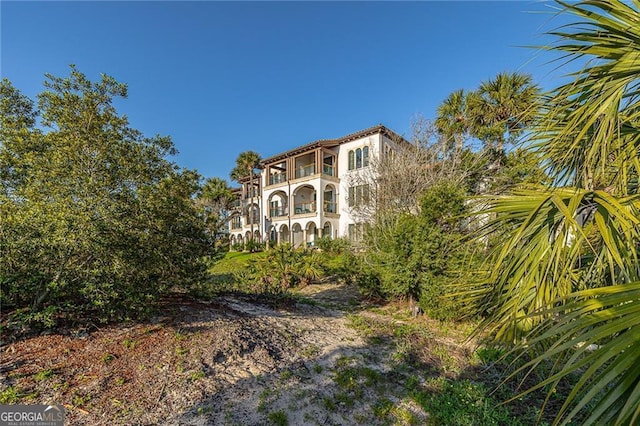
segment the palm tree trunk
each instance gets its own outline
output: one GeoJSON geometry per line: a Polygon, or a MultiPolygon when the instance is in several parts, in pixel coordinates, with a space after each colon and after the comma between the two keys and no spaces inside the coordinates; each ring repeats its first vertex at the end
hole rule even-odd
{"type": "MultiPolygon", "coordinates": [[[[253,215],[254,217],[253,210],[253,172],[254,171],[250,170],[250,203],[249,216],[250,230],[251,234],[250,237],[250,241],[253,243],[254,238],[254,230],[253,215]]],[[[253,253],[253,244],[252,245],[250,252],[251,250],[253,253]]]]}

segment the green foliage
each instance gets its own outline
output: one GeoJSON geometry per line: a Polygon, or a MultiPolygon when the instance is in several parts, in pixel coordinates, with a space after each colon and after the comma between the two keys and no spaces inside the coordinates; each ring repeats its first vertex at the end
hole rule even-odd
{"type": "Polygon", "coordinates": [[[48,306],[40,310],[35,310],[31,308],[21,308],[13,310],[8,316],[8,319],[6,325],[9,329],[17,332],[24,331],[24,328],[37,331],[40,330],[53,328],[56,324],[56,318],[58,314],[59,308],[55,306],[48,306]]]}
{"type": "Polygon", "coordinates": [[[536,160],[543,162],[553,182],[562,188],[540,187],[489,200],[495,219],[487,228],[498,237],[499,244],[490,260],[493,264],[490,280],[475,294],[485,299],[487,319],[484,324],[500,340],[517,343],[514,352],[530,360],[519,372],[526,373],[551,360],[554,369],[532,389],[547,389],[549,401],[563,379],[572,375],[581,377],[557,410],[556,424],[567,424],[582,415],[581,424],[603,424],[620,425],[637,424],[640,419],[640,326],[637,320],[640,312],[638,250],[640,244],[637,176],[640,171],[639,99],[637,95],[640,49],[638,20],[640,16],[640,3],[615,0],[592,0],[573,3],[558,2],[576,21],[551,33],[558,41],[548,48],[569,62],[579,61],[585,64],[583,68],[570,74],[570,81],[549,92],[542,104],[541,116],[531,135],[536,160]]]}
{"type": "Polygon", "coordinates": [[[244,245],[243,249],[250,252],[251,253],[263,251],[265,247],[265,244],[254,240],[250,239],[244,245]]]}
{"type": "Polygon", "coordinates": [[[55,307],[61,315],[88,314],[102,321],[146,314],[154,302],[173,285],[188,286],[199,279],[204,271],[202,256],[207,248],[204,226],[191,199],[199,187],[199,176],[194,172],[180,169],[164,158],[176,152],[169,137],[146,138],[138,131],[130,127],[126,117],[118,115],[113,105],[114,97],[126,97],[127,87],[104,74],[99,82],[92,82],[72,66],[70,75],[64,78],[47,75],[46,90],[38,96],[38,109],[5,79],[0,86],[0,178],[2,182],[0,196],[0,286],[2,304],[6,307],[29,308],[32,316],[46,307],[55,307]],[[34,117],[41,115],[41,129],[35,127],[34,117]]]}
{"type": "Polygon", "coordinates": [[[254,257],[249,260],[246,267],[235,271],[234,276],[235,280],[243,287],[262,294],[279,295],[287,293],[289,288],[300,284],[305,285],[320,278],[323,274],[322,259],[320,253],[301,249],[294,249],[288,244],[281,244],[265,252],[264,257],[254,257]]]}
{"type": "Polygon", "coordinates": [[[287,426],[289,423],[287,414],[282,410],[278,410],[280,411],[276,411],[269,413],[268,417],[269,423],[275,426],[287,426]]]}
{"type": "Polygon", "coordinates": [[[218,177],[208,179],[204,182],[196,200],[196,203],[205,222],[206,232],[212,240],[213,251],[212,256],[220,255],[229,250],[229,243],[226,231],[228,220],[228,213],[231,208],[234,201],[235,197],[226,181],[218,177]]]}
{"type": "Polygon", "coordinates": [[[402,214],[389,217],[381,216],[367,237],[370,250],[366,253],[365,262],[368,267],[360,267],[357,277],[362,289],[369,294],[378,293],[388,299],[408,298],[420,301],[421,308],[431,316],[442,319],[458,318],[468,311],[449,296],[451,284],[472,279],[464,273],[468,261],[473,258],[469,245],[462,244],[465,231],[461,218],[466,210],[464,191],[458,184],[442,180],[424,193],[420,203],[421,209],[420,215],[402,214]]]}
{"type": "Polygon", "coordinates": [[[17,403],[20,399],[21,395],[14,386],[9,386],[0,393],[0,404],[13,404],[17,403]]]}
{"type": "Polygon", "coordinates": [[[538,101],[539,87],[533,83],[531,76],[517,73],[499,73],[495,78],[481,83],[478,90],[469,94],[466,103],[470,132],[476,137],[485,143],[485,147],[501,155],[505,143],[513,142],[524,130],[534,122],[538,108],[538,101]]]}
{"type": "MultiPolygon", "coordinates": [[[[253,189],[259,186],[255,184],[256,170],[259,168],[261,159],[260,155],[254,151],[246,151],[241,153],[240,153],[236,159],[236,165],[230,174],[231,179],[243,184],[248,181],[248,186],[246,187],[250,192],[250,203],[245,212],[248,218],[250,226],[250,234],[249,241],[253,243],[254,237],[254,216],[251,212],[251,209],[256,208],[254,205],[254,194],[253,189]]],[[[253,246],[246,248],[253,253],[253,246]]]]}
{"type": "Polygon", "coordinates": [[[343,254],[351,249],[351,242],[346,238],[337,238],[333,239],[328,237],[323,237],[316,239],[315,244],[319,249],[325,252],[333,254],[343,254]]]}
{"type": "Polygon", "coordinates": [[[500,405],[499,401],[489,396],[488,390],[482,383],[478,383],[467,380],[451,381],[441,379],[430,384],[436,388],[435,392],[416,390],[410,393],[411,397],[426,411],[430,414],[429,419],[429,425],[455,425],[459,426],[486,425],[521,425],[528,424],[520,421],[510,413],[506,407],[500,405]]]}

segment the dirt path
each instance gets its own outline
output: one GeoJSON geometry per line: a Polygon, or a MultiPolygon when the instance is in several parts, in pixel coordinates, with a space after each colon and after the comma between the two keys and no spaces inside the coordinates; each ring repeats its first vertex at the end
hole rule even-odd
{"type": "Polygon", "coordinates": [[[167,308],[166,314],[150,323],[106,328],[89,333],[41,336],[17,342],[2,348],[2,395],[16,394],[15,403],[63,403],[68,411],[69,424],[133,424],[248,425],[281,424],[301,425],[386,424],[392,409],[418,421],[427,415],[400,396],[408,373],[399,369],[396,361],[397,349],[383,341],[372,344],[350,325],[353,321],[347,311],[358,305],[354,289],[337,285],[326,284],[306,287],[302,292],[303,302],[287,309],[276,309],[237,297],[223,297],[210,304],[178,302],[167,308]]]}

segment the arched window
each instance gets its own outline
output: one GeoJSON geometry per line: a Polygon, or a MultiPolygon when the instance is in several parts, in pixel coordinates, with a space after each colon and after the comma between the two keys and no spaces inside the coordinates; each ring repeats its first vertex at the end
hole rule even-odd
{"type": "Polygon", "coordinates": [[[332,236],[332,229],[331,224],[330,222],[326,222],[323,228],[322,232],[322,236],[325,237],[331,238],[332,236]]]}
{"type": "Polygon", "coordinates": [[[366,145],[363,149],[363,167],[367,167],[369,164],[369,147],[367,146],[366,145]]]}
{"type": "Polygon", "coordinates": [[[356,168],[361,168],[362,166],[362,151],[359,147],[356,151],[356,168]]]}
{"type": "Polygon", "coordinates": [[[354,151],[352,150],[348,152],[348,170],[353,170],[355,167],[354,155],[354,151]]]}

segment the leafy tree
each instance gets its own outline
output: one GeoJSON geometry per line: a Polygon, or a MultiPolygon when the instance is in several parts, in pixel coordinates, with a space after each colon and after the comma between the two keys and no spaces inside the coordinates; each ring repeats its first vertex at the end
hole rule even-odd
{"type": "Polygon", "coordinates": [[[377,286],[377,293],[388,299],[408,299],[412,304],[419,299],[422,308],[433,317],[440,318],[458,317],[462,315],[463,307],[452,308],[454,302],[446,297],[449,292],[448,285],[461,278],[463,269],[462,265],[467,257],[468,248],[463,245],[463,237],[466,232],[461,219],[466,211],[464,188],[456,182],[444,180],[436,183],[423,194],[420,201],[420,213],[416,215],[407,213],[379,216],[366,237],[366,244],[369,248],[365,255],[364,260],[371,269],[377,273],[373,282],[368,269],[363,270],[365,290],[372,293],[372,285],[377,286]]]}
{"type": "Polygon", "coordinates": [[[221,249],[220,245],[225,238],[226,234],[226,229],[229,218],[229,213],[235,200],[235,197],[226,181],[218,177],[206,179],[203,185],[196,202],[204,217],[207,231],[215,243],[215,249],[221,249]]]}
{"type": "Polygon", "coordinates": [[[581,376],[557,414],[556,423],[566,424],[582,413],[581,424],[637,424],[640,419],[640,289],[640,270],[637,249],[640,243],[637,180],[640,162],[639,99],[637,95],[640,71],[640,3],[615,0],[590,0],[571,4],[558,2],[567,12],[576,16],[579,21],[551,33],[559,40],[549,50],[559,52],[570,61],[585,60],[585,67],[571,75],[572,81],[553,90],[543,102],[542,118],[533,130],[534,151],[547,166],[551,177],[558,186],[516,191],[512,196],[488,199],[497,218],[486,228],[499,237],[491,280],[484,294],[488,316],[485,324],[502,341],[519,342],[522,351],[536,350],[533,359],[522,368],[533,368],[551,358],[555,365],[552,373],[533,388],[548,386],[552,392],[561,380],[572,373],[581,376]]]}
{"type": "Polygon", "coordinates": [[[199,279],[205,268],[200,259],[207,246],[202,222],[191,199],[199,187],[197,173],[181,169],[164,158],[175,151],[169,137],[147,138],[130,126],[125,116],[118,115],[113,105],[113,97],[127,97],[127,86],[104,74],[99,82],[92,82],[72,65],[69,77],[46,76],[45,89],[38,97],[38,109],[7,80],[2,80],[0,107],[0,176],[2,180],[0,195],[0,293],[3,307],[27,308],[35,312],[47,306],[66,314],[79,311],[92,314],[102,319],[114,319],[146,312],[152,302],[174,285],[187,285],[199,279]],[[40,114],[42,131],[35,127],[35,117],[40,114]]]}
{"type": "Polygon", "coordinates": [[[259,168],[261,159],[260,155],[254,151],[247,151],[240,153],[236,160],[236,167],[232,170],[230,175],[232,179],[240,183],[243,179],[247,177],[249,178],[250,192],[250,209],[248,212],[251,234],[250,241],[253,241],[254,235],[254,228],[253,215],[251,209],[254,209],[254,182],[256,175],[256,169],[259,168]]]}

